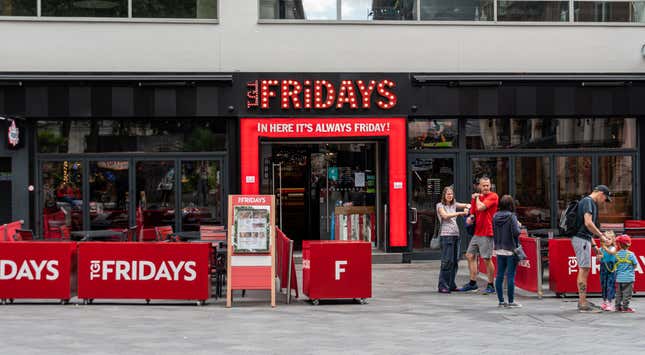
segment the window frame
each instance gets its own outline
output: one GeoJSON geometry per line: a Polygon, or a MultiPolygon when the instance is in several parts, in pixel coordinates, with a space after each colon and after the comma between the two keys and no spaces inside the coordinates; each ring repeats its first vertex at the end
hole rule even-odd
{"type": "Polygon", "coordinates": [[[179,23],[202,24],[219,24],[220,20],[221,0],[216,0],[217,18],[213,19],[183,18],[148,18],[132,17],[132,0],[127,0],[128,6],[128,17],[68,17],[42,16],[42,0],[37,0],[37,16],[8,16],[0,15],[0,21],[37,22],[71,22],[90,23],[94,22],[99,23],[179,23]]]}

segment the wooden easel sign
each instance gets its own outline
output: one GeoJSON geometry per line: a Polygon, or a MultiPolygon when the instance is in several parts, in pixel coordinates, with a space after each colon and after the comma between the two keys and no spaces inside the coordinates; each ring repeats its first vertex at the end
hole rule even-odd
{"type": "Polygon", "coordinates": [[[227,292],[227,308],[232,307],[232,290],[270,290],[271,298],[271,306],[275,308],[275,284],[274,280],[275,270],[275,197],[271,195],[229,195],[228,208],[228,223],[227,292]]]}

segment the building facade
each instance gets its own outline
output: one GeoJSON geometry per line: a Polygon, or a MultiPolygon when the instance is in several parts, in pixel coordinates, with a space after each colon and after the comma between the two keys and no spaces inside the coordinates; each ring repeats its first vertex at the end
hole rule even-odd
{"type": "Polygon", "coordinates": [[[427,255],[436,222],[434,207],[444,186],[455,185],[458,199],[468,200],[474,178],[489,175],[498,194],[510,193],[517,199],[519,220],[531,230],[553,229],[564,206],[600,183],[608,185],[617,197],[601,214],[602,222],[615,223],[641,217],[645,197],[639,183],[645,102],[645,68],[641,2],[518,2],[494,1],[463,4],[443,1],[242,1],[236,2],[198,1],[183,9],[158,5],[166,2],[128,0],[107,8],[84,9],[61,0],[56,8],[32,8],[17,0],[1,8],[0,32],[7,34],[6,55],[0,56],[0,116],[6,117],[0,159],[4,220],[22,219],[45,238],[51,225],[63,223],[73,230],[171,225],[177,230],[196,230],[201,223],[224,223],[228,193],[274,193],[278,200],[278,223],[292,239],[367,239],[378,249],[427,255]],[[9,144],[11,123],[18,129],[19,144],[9,144]]]}

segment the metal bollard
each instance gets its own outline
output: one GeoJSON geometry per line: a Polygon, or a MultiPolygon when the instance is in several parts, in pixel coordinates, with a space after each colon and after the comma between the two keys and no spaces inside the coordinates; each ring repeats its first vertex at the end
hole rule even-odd
{"type": "Polygon", "coordinates": [[[542,285],[543,287],[542,272],[541,247],[541,240],[540,238],[535,238],[536,242],[537,264],[537,269],[536,267],[537,273],[537,291],[538,299],[542,299],[543,297],[543,292],[542,285]]]}

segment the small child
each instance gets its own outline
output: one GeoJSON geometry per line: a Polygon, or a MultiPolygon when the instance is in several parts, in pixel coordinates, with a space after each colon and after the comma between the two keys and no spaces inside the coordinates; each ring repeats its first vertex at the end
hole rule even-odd
{"type": "Polygon", "coordinates": [[[616,311],[633,313],[634,311],[629,305],[633,292],[633,284],[635,280],[635,268],[638,263],[636,258],[633,252],[629,251],[629,247],[631,246],[631,237],[627,235],[622,235],[615,239],[620,250],[616,253],[616,278],[617,284],[616,307],[616,311]]]}
{"type": "Polygon", "coordinates": [[[616,289],[615,285],[616,279],[616,256],[617,251],[615,245],[615,235],[612,233],[607,233],[606,235],[608,239],[602,243],[601,248],[600,277],[603,301],[600,308],[605,311],[615,311],[613,303],[616,293],[616,289]]]}

